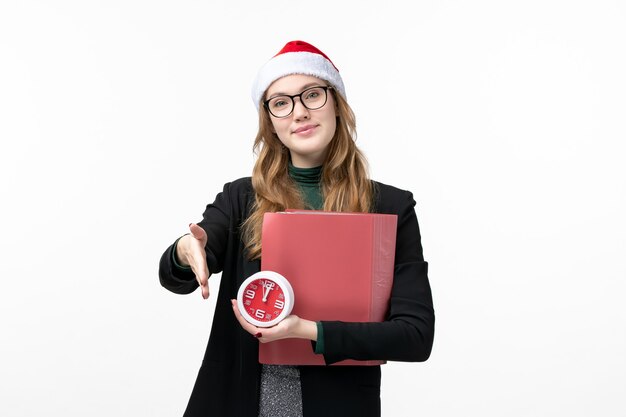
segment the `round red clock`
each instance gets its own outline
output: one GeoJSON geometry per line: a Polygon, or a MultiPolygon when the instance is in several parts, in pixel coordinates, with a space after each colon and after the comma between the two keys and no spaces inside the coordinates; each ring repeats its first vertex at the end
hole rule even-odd
{"type": "Polygon", "coordinates": [[[278,273],[273,271],[261,271],[254,274],[245,280],[240,287],[238,292],[237,299],[239,310],[246,321],[251,323],[258,327],[270,327],[277,324],[289,315],[293,309],[294,301],[294,293],[290,284],[287,279],[278,273]]]}

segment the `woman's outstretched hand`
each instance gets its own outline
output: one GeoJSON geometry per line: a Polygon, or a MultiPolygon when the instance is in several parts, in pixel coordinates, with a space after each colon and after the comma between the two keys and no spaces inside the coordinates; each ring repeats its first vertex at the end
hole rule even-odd
{"type": "Polygon", "coordinates": [[[207,235],[203,228],[193,223],[189,224],[190,234],[183,236],[178,242],[176,250],[176,255],[179,261],[184,265],[190,266],[195,275],[197,281],[201,289],[202,297],[206,300],[209,296],[209,290],[208,283],[209,273],[207,265],[205,249],[207,242],[207,235]]]}
{"type": "Polygon", "coordinates": [[[287,338],[302,338],[312,340],[317,340],[317,326],[315,322],[303,319],[295,315],[290,315],[274,326],[267,328],[256,327],[244,319],[239,310],[236,300],[231,299],[231,302],[234,314],[241,325],[247,332],[259,339],[260,342],[264,343],[287,338]]]}

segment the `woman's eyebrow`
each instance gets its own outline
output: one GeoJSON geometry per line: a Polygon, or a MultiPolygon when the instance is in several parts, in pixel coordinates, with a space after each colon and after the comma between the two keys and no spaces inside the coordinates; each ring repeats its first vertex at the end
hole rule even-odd
{"type": "MultiPolygon", "coordinates": [[[[323,86],[325,85],[318,83],[320,82],[310,82],[312,83],[308,83],[301,87],[300,92],[301,92],[307,89],[308,88],[318,86],[323,86]]],[[[285,95],[290,95],[284,92],[275,92],[268,97],[268,99],[272,98],[276,96],[285,95]]]]}

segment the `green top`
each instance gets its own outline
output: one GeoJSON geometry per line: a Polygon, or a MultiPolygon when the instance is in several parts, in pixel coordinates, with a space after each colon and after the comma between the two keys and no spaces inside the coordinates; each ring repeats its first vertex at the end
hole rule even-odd
{"type": "Polygon", "coordinates": [[[289,164],[288,170],[291,178],[295,181],[303,195],[306,208],[313,210],[322,210],[324,201],[323,203],[322,193],[320,188],[320,184],[322,168],[321,166],[312,168],[299,168],[289,164]]]}

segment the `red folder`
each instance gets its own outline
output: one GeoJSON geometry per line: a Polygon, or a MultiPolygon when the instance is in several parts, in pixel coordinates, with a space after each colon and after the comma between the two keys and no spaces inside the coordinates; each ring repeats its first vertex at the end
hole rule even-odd
{"type": "MultiPolygon", "coordinates": [[[[278,272],[288,279],[294,289],[295,301],[292,313],[302,318],[314,321],[379,322],[384,320],[388,310],[393,278],[397,219],[397,215],[362,213],[343,213],[301,210],[288,210],[284,212],[265,213],[262,234],[262,252],[261,269],[278,272]]],[[[259,362],[265,364],[302,365],[324,365],[323,356],[314,353],[309,340],[301,339],[284,339],[259,345],[259,362]]],[[[380,360],[372,361],[344,360],[335,365],[378,365],[386,362],[380,360]]]]}

